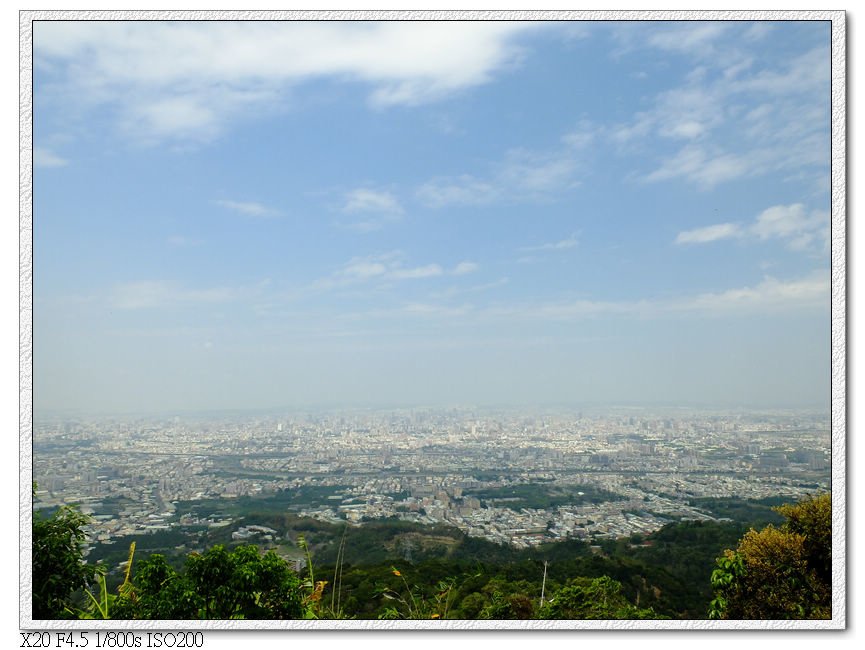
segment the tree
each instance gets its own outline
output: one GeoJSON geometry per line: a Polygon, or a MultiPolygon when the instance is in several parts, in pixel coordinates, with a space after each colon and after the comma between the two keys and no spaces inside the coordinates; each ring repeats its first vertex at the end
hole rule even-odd
{"type": "Polygon", "coordinates": [[[805,500],[795,505],[787,504],[774,509],[787,518],[786,529],[792,533],[804,536],[804,546],[805,558],[808,565],[816,574],[820,584],[831,589],[831,574],[832,570],[831,555],[831,495],[827,493],[820,496],[805,500]]]}
{"type": "Polygon", "coordinates": [[[778,528],[770,525],[759,531],[752,529],[744,535],[735,551],[727,549],[717,561],[711,579],[715,597],[710,604],[709,617],[720,619],[822,619],[831,617],[831,494],[807,498],[800,503],[776,508],[788,520],[778,528]]]}
{"type": "Polygon", "coordinates": [[[97,575],[97,567],[86,564],[82,555],[82,544],[85,538],[84,527],[89,522],[88,518],[75,508],[64,506],[57,510],[48,518],[42,518],[36,511],[33,518],[32,561],[32,575],[33,589],[32,612],[34,619],[56,619],[73,617],[71,597],[76,591],[87,589],[97,575]]]}
{"type": "Polygon", "coordinates": [[[196,589],[194,584],[172,568],[161,554],[154,554],[139,564],[132,585],[122,597],[116,600],[111,614],[114,619],[178,620],[199,618],[204,609],[204,599],[196,589]]]}
{"type": "Polygon", "coordinates": [[[540,587],[526,580],[519,580],[509,581],[500,576],[490,580],[482,589],[482,593],[487,594],[490,602],[478,613],[478,618],[486,620],[524,620],[533,618],[535,614],[534,599],[528,594],[540,594],[540,587]]]}
{"type": "Polygon", "coordinates": [[[500,592],[494,592],[492,595],[491,603],[482,610],[478,615],[480,619],[495,620],[525,620],[533,618],[534,612],[534,606],[532,601],[526,594],[516,593],[505,595],[500,592]]]}
{"type": "Polygon", "coordinates": [[[480,611],[486,606],[488,601],[482,593],[476,592],[472,592],[465,596],[460,603],[460,618],[467,619],[473,619],[478,618],[480,611]]]}
{"type": "Polygon", "coordinates": [[[571,580],[569,584],[561,589],[541,608],[539,617],[543,619],[572,619],[576,620],[609,619],[621,620],[632,619],[654,619],[661,618],[651,608],[641,609],[630,603],[621,592],[621,583],[607,576],[603,576],[595,579],[582,577],[571,580]]]}
{"type": "Polygon", "coordinates": [[[302,590],[299,578],[284,560],[271,551],[262,555],[255,545],[243,545],[230,551],[218,544],[203,554],[194,553],[187,556],[183,574],[175,571],[161,555],[154,555],[140,564],[135,576],[131,592],[125,599],[123,606],[115,609],[119,617],[146,619],[289,619],[302,617],[304,613],[302,590]]]}

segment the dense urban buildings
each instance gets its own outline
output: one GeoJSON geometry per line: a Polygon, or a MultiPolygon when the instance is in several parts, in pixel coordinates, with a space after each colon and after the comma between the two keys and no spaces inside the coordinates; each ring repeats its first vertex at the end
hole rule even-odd
{"type": "Polygon", "coordinates": [[[232,528],[234,539],[267,539],[277,531],[223,516],[194,517],[183,509],[183,503],[306,490],[314,495],[291,508],[299,515],[359,525],[368,520],[392,517],[420,523],[447,523],[471,535],[518,547],[575,537],[588,541],[654,531],[673,520],[714,518],[697,500],[707,497],[759,498],[780,496],[795,499],[830,487],[830,430],[828,414],[801,412],[722,413],[676,410],[654,413],[641,409],[614,409],[607,413],[547,412],[534,415],[466,409],[407,409],[397,410],[283,414],[262,416],[98,419],[41,418],[34,425],[34,480],[38,482],[37,508],[76,503],[92,518],[89,544],[112,543],[121,538],[196,524],[232,528]]]}

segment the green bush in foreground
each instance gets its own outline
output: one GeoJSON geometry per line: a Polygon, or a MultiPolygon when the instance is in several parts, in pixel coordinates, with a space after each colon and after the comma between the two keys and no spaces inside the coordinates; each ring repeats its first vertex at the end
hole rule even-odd
{"type": "Polygon", "coordinates": [[[229,551],[219,544],[203,554],[189,554],[182,574],[174,570],[161,555],[154,555],[139,564],[130,593],[116,602],[112,618],[155,619],[291,619],[303,617],[305,611],[300,579],[285,561],[272,552],[261,555],[257,547],[250,545],[241,546],[229,551]]]}
{"type": "MultiPolygon", "coordinates": [[[[346,529],[337,547],[335,567],[321,569],[313,566],[312,547],[301,536],[296,545],[306,553],[307,569],[299,576],[282,557],[246,544],[229,549],[217,544],[204,553],[192,553],[176,561],[154,554],[133,566],[135,542],[131,545],[125,580],[118,590],[108,589],[102,567],[84,563],[81,552],[87,518],[73,508],[65,506],[49,517],[33,517],[33,619],[89,618],[169,620],[198,619],[403,618],[492,620],[541,619],[579,620],[598,619],[653,619],[688,616],[684,608],[669,606],[683,598],[703,612],[709,597],[694,599],[693,590],[677,592],[680,578],[668,579],[658,557],[680,552],[694,558],[695,565],[707,567],[706,552],[686,554],[713,541],[715,550],[733,542],[734,535],[722,542],[719,526],[676,526],[651,537],[652,546],[631,548],[627,539],[606,545],[610,557],[588,556],[565,543],[557,545],[548,578],[539,559],[494,556],[494,561],[469,563],[462,559],[428,559],[408,569],[409,581],[398,568],[366,563],[352,566],[345,562],[346,529]],[[639,562],[630,556],[655,558],[651,564],[639,562]],[[326,574],[328,580],[316,580],[315,571],[326,574]]],[[[725,550],[710,578],[714,596],[708,611],[709,618],[746,619],[817,619],[831,616],[831,497],[827,494],[775,509],[787,519],[782,526],[750,531],[740,538],[736,550],[725,550]]]]}
{"type": "Polygon", "coordinates": [[[32,579],[33,585],[32,614],[34,619],[57,619],[75,617],[72,597],[75,592],[87,589],[97,576],[97,568],[84,562],[82,558],[82,544],[85,538],[83,528],[88,522],[88,518],[72,507],[60,507],[50,517],[44,518],[34,511],[32,531],[32,579]]]}
{"type": "Polygon", "coordinates": [[[651,608],[641,609],[630,603],[621,593],[621,584],[607,576],[593,579],[577,578],[561,589],[546,603],[540,608],[539,619],[566,619],[589,620],[600,619],[611,620],[656,619],[661,618],[651,608]]]}
{"type": "Polygon", "coordinates": [[[715,619],[826,619],[831,617],[831,495],[827,493],[807,499],[797,504],[780,506],[776,510],[788,519],[779,529],[770,525],[759,531],[752,529],[742,537],[735,551],[729,549],[718,559],[711,577],[715,597],[710,604],[709,617],[715,619]]]}

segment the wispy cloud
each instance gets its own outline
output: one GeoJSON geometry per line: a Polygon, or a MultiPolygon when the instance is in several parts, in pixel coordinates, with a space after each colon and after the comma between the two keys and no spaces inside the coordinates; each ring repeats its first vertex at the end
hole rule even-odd
{"type": "Polygon", "coordinates": [[[445,177],[433,179],[420,186],[416,192],[417,196],[423,203],[436,208],[451,205],[481,205],[491,203],[503,195],[502,188],[490,183],[465,174],[454,177],[445,177]]]}
{"type": "Polygon", "coordinates": [[[569,148],[545,152],[530,151],[525,149],[515,149],[507,152],[504,162],[498,166],[495,176],[498,182],[515,193],[530,196],[542,195],[549,192],[572,188],[579,185],[579,180],[576,175],[579,160],[569,148]]]}
{"type": "Polygon", "coordinates": [[[816,244],[822,252],[828,247],[829,225],[829,212],[818,210],[807,211],[804,205],[798,204],[773,206],[761,212],[751,224],[744,226],[734,223],[721,223],[678,233],[675,244],[703,244],[736,237],[747,237],[760,240],[777,239],[784,240],[790,249],[802,251],[809,250],[816,244]]]}
{"type": "Polygon", "coordinates": [[[712,60],[721,54],[729,56],[730,47],[723,37],[731,31],[730,25],[719,21],[674,21],[658,24],[656,28],[648,30],[638,23],[624,21],[611,24],[611,34],[616,45],[612,53],[613,57],[618,59],[630,54],[647,50],[661,50],[665,54],[678,54],[687,57],[691,60],[712,60]]]}
{"type": "Polygon", "coordinates": [[[459,305],[450,305],[436,302],[408,301],[393,307],[371,309],[340,314],[340,320],[356,322],[371,321],[376,321],[392,323],[403,323],[405,319],[422,318],[426,320],[444,319],[442,322],[453,322],[458,318],[472,316],[473,306],[467,304],[459,305]]]}
{"type": "Polygon", "coordinates": [[[715,293],[705,293],[672,305],[673,309],[684,311],[695,311],[711,313],[720,313],[732,311],[755,309],[770,310],[803,307],[822,307],[828,309],[830,284],[828,274],[824,272],[816,272],[802,279],[784,281],[768,276],[759,283],[753,286],[732,289],[715,293]]]}
{"type": "MultiPolygon", "coordinates": [[[[784,280],[768,276],[752,285],[672,298],[648,298],[619,301],[588,298],[552,301],[532,301],[507,304],[497,303],[485,306],[479,305],[453,304],[448,300],[467,291],[447,291],[431,294],[431,301],[408,303],[399,309],[377,310],[354,314],[358,318],[392,316],[401,312],[409,312],[434,318],[438,316],[447,319],[447,325],[457,325],[455,318],[460,317],[463,324],[468,319],[475,325],[490,323],[549,322],[568,323],[600,318],[620,320],[679,318],[686,316],[700,318],[737,317],[827,308],[830,286],[828,272],[816,271],[804,277],[784,280]]],[[[474,288],[479,291],[499,286],[507,281],[503,280],[486,286],[474,288]]]]}
{"type": "Polygon", "coordinates": [[[689,314],[697,316],[717,316],[738,314],[771,312],[828,307],[830,284],[828,274],[824,271],[816,271],[802,278],[783,280],[767,276],[754,285],[698,294],[671,299],[648,298],[626,301],[616,301],[585,299],[545,302],[493,307],[481,312],[496,318],[519,318],[570,321],[601,317],[646,318],[659,318],[689,314]]]}
{"type": "Polygon", "coordinates": [[[533,246],[522,247],[518,250],[529,252],[554,251],[568,250],[575,248],[578,244],[578,240],[576,234],[573,234],[565,239],[555,242],[551,242],[533,246]]]}
{"type": "Polygon", "coordinates": [[[214,203],[224,208],[247,216],[258,217],[270,217],[277,216],[280,212],[257,202],[242,202],[230,200],[216,200],[214,203]]]}
{"type": "Polygon", "coordinates": [[[504,286],[509,283],[509,278],[503,277],[498,280],[481,284],[465,286],[452,286],[440,291],[429,293],[430,298],[439,299],[448,299],[458,295],[480,293],[504,286]]]}
{"type": "Polygon", "coordinates": [[[334,274],[335,278],[351,282],[358,281],[364,281],[373,278],[383,276],[388,272],[390,264],[385,258],[374,258],[355,258],[351,260],[341,269],[334,274]]]}
{"type": "Polygon", "coordinates": [[[805,235],[810,234],[815,230],[828,225],[828,213],[817,211],[808,214],[803,204],[779,205],[768,208],[761,213],[751,227],[752,232],[761,239],[778,238],[796,240],[805,235]]]}
{"type": "Polygon", "coordinates": [[[391,214],[401,214],[403,210],[399,203],[391,193],[382,191],[377,191],[366,188],[359,188],[347,193],[343,211],[347,213],[369,212],[391,214]]]}
{"type": "Polygon", "coordinates": [[[211,304],[229,302],[236,299],[242,293],[239,289],[228,287],[215,287],[200,289],[183,288],[166,282],[156,281],[139,281],[117,285],[113,290],[110,297],[111,304],[117,309],[128,310],[173,307],[180,305],[211,304]]]}
{"type": "Polygon", "coordinates": [[[35,147],[33,151],[33,163],[35,167],[44,168],[62,167],[67,165],[68,161],[50,150],[42,147],[35,147]]]}
{"type": "Polygon", "coordinates": [[[562,138],[559,146],[545,150],[531,150],[523,148],[516,148],[506,151],[501,160],[488,165],[487,173],[482,176],[467,174],[437,177],[421,185],[416,191],[417,198],[428,206],[437,208],[453,205],[483,205],[503,201],[531,201],[542,200],[579,187],[588,155],[587,150],[594,140],[595,135],[589,123],[582,123],[579,129],[566,133],[562,138]]]}
{"type": "MultiPolygon", "coordinates": [[[[372,282],[387,283],[395,281],[418,280],[439,277],[447,274],[454,275],[460,264],[448,273],[439,263],[430,263],[418,266],[409,266],[405,264],[405,255],[400,251],[392,251],[387,253],[353,258],[329,276],[321,279],[314,283],[313,288],[317,290],[352,286],[372,282]]],[[[474,270],[465,265],[461,273],[466,273],[474,270]]],[[[472,263],[463,263],[467,265],[472,263]]]]}
{"type": "Polygon", "coordinates": [[[780,97],[794,95],[808,95],[827,87],[829,82],[830,61],[826,47],[818,47],[790,59],[784,68],[776,69],[762,69],[747,77],[739,78],[730,82],[730,90],[738,93],[751,92],[780,97]]]}
{"type": "Polygon", "coordinates": [[[713,44],[730,29],[730,25],[722,22],[681,22],[677,23],[669,23],[663,28],[649,34],[647,41],[651,46],[668,51],[676,51],[691,55],[711,56],[713,44]]]}
{"type": "Polygon", "coordinates": [[[217,137],[231,122],[287,105],[290,89],[313,79],[334,78],[351,80],[367,85],[369,104],[375,108],[428,103],[489,81],[504,69],[519,62],[524,52],[515,41],[521,32],[538,28],[537,24],[502,21],[428,22],[334,22],[252,21],[202,22],[40,21],[34,27],[34,59],[58,79],[57,87],[64,90],[63,99],[84,106],[106,106],[130,133],[157,140],[202,141],[217,137]]]}
{"type": "Polygon", "coordinates": [[[691,230],[680,232],[676,238],[675,244],[692,244],[696,243],[700,244],[740,236],[742,231],[739,225],[734,223],[722,223],[691,230]]]}
{"type": "Polygon", "coordinates": [[[578,320],[605,315],[637,314],[642,311],[646,311],[652,304],[647,302],[623,302],[596,300],[570,300],[568,301],[550,302],[537,305],[531,308],[531,317],[546,320],[578,320]]]}
{"type": "Polygon", "coordinates": [[[477,263],[466,261],[464,261],[457,264],[451,271],[451,275],[464,275],[472,273],[476,271],[480,267],[477,263]]]}
{"type": "Polygon", "coordinates": [[[414,302],[405,304],[398,311],[405,315],[413,315],[427,317],[431,317],[435,316],[452,319],[456,317],[463,316],[471,312],[471,307],[466,305],[458,306],[449,306],[437,304],[423,303],[414,302]]]}
{"type": "Polygon", "coordinates": [[[662,166],[644,177],[647,182],[657,182],[682,177],[693,182],[703,189],[710,189],[721,183],[741,177],[747,172],[749,167],[746,160],[736,154],[707,151],[704,147],[690,145],[683,148],[673,157],[665,161],[662,166]]]}
{"type": "Polygon", "coordinates": [[[394,268],[388,271],[387,277],[395,279],[414,279],[427,278],[441,276],[444,272],[441,266],[437,264],[429,264],[424,266],[411,268],[394,268]]]}
{"type": "Polygon", "coordinates": [[[371,233],[381,230],[392,219],[376,218],[369,218],[360,221],[356,221],[345,223],[340,222],[337,225],[342,228],[360,233],[371,233]]]}
{"type": "Polygon", "coordinates": [[[729,39],[730,26],[723,23],[696,23],[668,26],[648,36],[641,30],[622,30],[633,37],[630,48],[658,48],[688,56],[697,63],[681,84],[658,93],[652,100],[648,109],[636,112],[630,120],[610,127],[607,133],[620,152],[651,152],[650,143],[655,142],[654,150],[661,152],[653,169],[640,175],[647,183],[681,179],[707,190],[740,178],[758,176],[779,170],[822,172],[827,166],[829,111],[829,53],[826,47],[817,47],[797,57],[765,61],[750,49],[755,39],[729,39]],[[756,106],[743,115],[743,108],[756,106]],[[670,143],[676,147],[668,154],[670,143]]]}
{"type": "Polygon", "coordinates": [[[349,215],[363,215],[365,219],[344,224],[344,227],[360,232],[370,232],[379,230],[389,223],[400,219],[404,211],[398,200],[392,193],[385,191],[380,191],[367,188],[358,188],[346,194],[342,208],[342,212],[349,215]]]}

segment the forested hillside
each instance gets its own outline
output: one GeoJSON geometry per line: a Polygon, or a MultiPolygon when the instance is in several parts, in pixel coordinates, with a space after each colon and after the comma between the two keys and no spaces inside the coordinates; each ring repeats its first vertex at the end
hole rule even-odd
{"type": "Polygon", "coordinates": [[[654,618],[687,619],[734,616],[743,611],[754,617],[755,576],[765,571],[766,558],[755,559],[753,536],[770,536],[782,550],[783,569],[808,590],[809,600],[804,604],[787,592],[779,596],[785,617],[827,617],[831,555],[827,553],[830,505],[827,496],[770,510],[766,504],[746,502],[713,504],[750,521],[675,522],[650,535],[603,541],[595,546],[576,539],[520,550],[471,537],[447,526],[422,526],[395,520],[372,521],[360,526],[330,524],[264,509],[248,512],[262,531],[280,531],[259,545],[232,540],[228,528],[203,529],[195,541],[207,548],[189,550],[186,539],[167,532],[142,537],[130,548],[116,546],[97,561],[71,562],[81,554],[83,517],[68,509],[34,522],[34,604],[34,617],[187,618],[441,618],[470,619],[587,618],[654,618]],[[118,552],[123,552],[125,562],[114,563],[118,552]]]}

